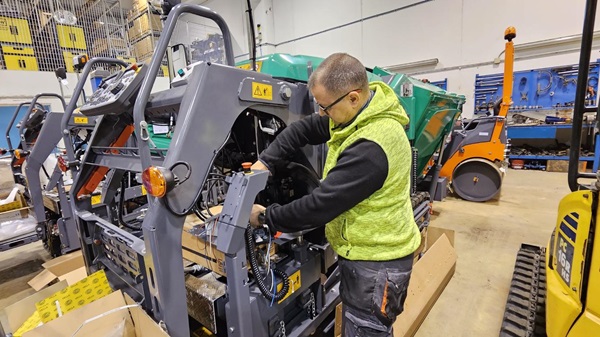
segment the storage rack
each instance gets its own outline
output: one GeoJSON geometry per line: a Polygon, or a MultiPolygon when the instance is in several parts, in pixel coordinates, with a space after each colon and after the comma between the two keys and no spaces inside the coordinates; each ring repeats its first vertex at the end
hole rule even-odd
{"type": "Polygon", "coordinates": [[[120,0],[43,0],[35,1],[3,0],[0,4],[0,42],[2,46],[2,69],[11,69],[53,71],[59,67],[65,67],[69,72],[73,71],[73,56],[85,54],[91,57],[116,57],[130,60],[132,56],[132,49],[127,36],[125,10],[121,8],[120,0]],[[1,28],[3,17],[8,26],[11,22],[18,33],[6,35],[6,31],[1,28]]]}

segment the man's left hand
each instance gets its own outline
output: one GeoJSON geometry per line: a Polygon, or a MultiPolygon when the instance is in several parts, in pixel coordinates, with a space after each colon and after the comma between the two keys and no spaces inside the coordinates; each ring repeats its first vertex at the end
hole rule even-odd
{"type": "Polygon", "coordinates": [[[265,223],[261,223],[261,221],[259,221],[259,215],[267,209],[263,206],[258,204],[254,204],[251,211],[250,220],[250,224],[254,227],[260,227],[265,223]]]}

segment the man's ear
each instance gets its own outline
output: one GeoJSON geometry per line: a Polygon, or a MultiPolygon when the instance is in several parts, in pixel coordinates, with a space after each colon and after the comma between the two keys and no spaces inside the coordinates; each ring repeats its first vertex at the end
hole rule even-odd
{"type": "Polygon", "coordinates": [[[356,104],[360,101],[360,97],[358,93],[357,92],[353,92],[349,94],[349,97],[352,104],[356,104]]]}

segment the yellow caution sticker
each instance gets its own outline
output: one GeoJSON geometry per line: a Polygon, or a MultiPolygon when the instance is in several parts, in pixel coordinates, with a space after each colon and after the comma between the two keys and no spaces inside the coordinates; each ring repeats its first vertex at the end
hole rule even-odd
{"type": "MultiPolygon", "coordinates": [[[[245,64],[237,66],[238,68],[246,70],[251,70],[251,63],[246,63],[248,64],[245,64]]],[[[256,64],[256,70],[257,72],[261,72],[262,65],[262,61],[257,61],[256,64]]]]}
{"type": "MultiPolygon", "coordinates": [[[[289,288],[287,293],[286,294],[278,303],[280,303],[287,299],[290,296],[297,290],[301,288],[301,275],[300,270],[298,270],[289,277],[289,288]]],[[[278,292],[282,289],[283,285],[283,283],[279,283],[277,286],[277,292],[278,292]]]]}
{"type": "Polygon", "coordinates": [[[91,204],[93,205],[100,204],[102,199],[102,195],[95,195],[91,197],[91,204]]]}
{"type": "Polygon", "coordinates": [[[269,101],[273,100],[273,96],[272,92],[273,90],[272,85],[256,82],[252,82],[252,97],[258,99],[269,100],[269,101]]]}
{"type": "Polygon", "coordinates": [[[77,124],[88,124],[89,120],[88,121],[88,117],[74,117],[74,123],[77,124]]]}

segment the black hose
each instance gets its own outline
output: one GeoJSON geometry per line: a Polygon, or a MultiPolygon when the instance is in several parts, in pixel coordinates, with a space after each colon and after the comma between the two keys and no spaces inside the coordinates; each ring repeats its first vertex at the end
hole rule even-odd
{"type": "Polygon", "coordinates": [[[284,272],[277,269],[273,269],[273,273],[280,277],[283,281],[283,286],[280,291],[276,293],[273,300],[273,294],[265,284],[263,280],[260,276],[260,273],[256,256],[254,240],[253,233],[254,232],[253,228],[249,225],[246,230],[246,248],[248,257],[254,277],[261,293],[270,301],[279,301],[284,298],[287,293],[289,289],[289,279],[288,275],[284,272]]]}
{"type": "Polygon", "coordinates": [[[247,10],[250,28],[249,30],[251,37],[250,35],[251,41],[251,51],[250,49],[251,63],[252,71],[256,71],[256,40],[254,28],[254,23],[252,11],[251,2],[250,0],[247,0],[247,4],[248,8],[247,10]]]}
{"type": "Polygon", "coordinates": [[[131,224],[125,221],[124,222],[123,215],[124,205],[125,197],[124,199],[125,193],[125,179],[129,176],[125,175],[124,175],[121,181],[121,187],[119,195],[119,205],[117,205],[117,213],[119,224],[123,226],[136,231],[141,229],[141,222],[138,221],[139,225],[137,226],[131,224]]]}

